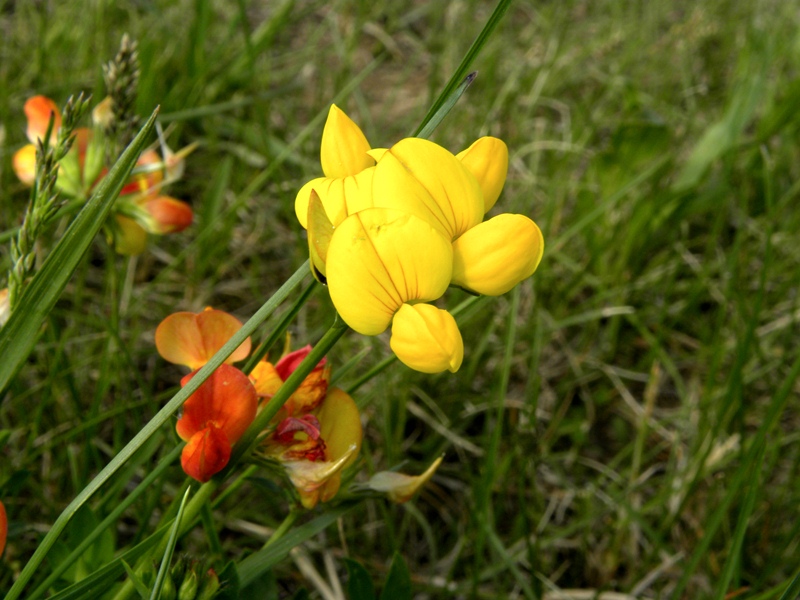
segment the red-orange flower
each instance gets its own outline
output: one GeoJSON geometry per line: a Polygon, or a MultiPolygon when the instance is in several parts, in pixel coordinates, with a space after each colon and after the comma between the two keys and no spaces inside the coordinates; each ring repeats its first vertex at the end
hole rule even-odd
{"type": "MultiPolygon", "coordinates": [[[[166,360],[175,364],[187,365],[192,371],[202,367],[242,326],[240,321],[228,313],[208,307],[200,313],[182,312],[174,313],[163,320],[159,325],[155,334],[155,341],[158,352],[166,360]]],[[[251,346],[250,338],[248,338],[224,361],[229,364],[245,359],[249,354],[251,346]]]]}
{"type": "MultiPolygon", "coordinates": [[[[185,472],[200,482],[205,482],[227,465],[233,444],[241,437],[256,416],[258,399],[255,389],[247,376],[235,367],[222,364],[183,404],[183,414],[176,424],[176,432],[187,443],[182,452],[181,463],[185,472]]],[[[184,387],[195,374],[191,373],[182,379],[181,383],[184,387]]]]}
{"type": "Polygon", "coordinates": [[[54,120],[49,143],[53,144],[56,142],[58,130],[60,129],[62,121],[59,109],[53,100],[41,95],[38,95],[28,99],[25,103],[24,110],[28,124],[26,134],[29,140],[35,144],[38,139],[44,139],[49,123],[52,114],[54,120]]]}
{"type": "MultiPolygon", "coordinates": [[[[312,347],[308,345],[302,348],[287,354],[273,365],[267,361],[260,361],[252,371],[251,376],[260,397],[271,398],[311,351],[312,347]]],[[[330,368],[326,366],[326,361],[324,357],[292,395],[283,407],[286,415],[291,416],[311,411],[321,403],[327,394],[330,375],[330,368]]]]}

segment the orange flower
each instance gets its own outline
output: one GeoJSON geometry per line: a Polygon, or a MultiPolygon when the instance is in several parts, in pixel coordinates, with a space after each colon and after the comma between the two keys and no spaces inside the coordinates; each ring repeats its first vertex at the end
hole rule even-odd
{"type": "Polygon", "coordinates": [[[43,139],[47,131],[51,115],[53,115],[54,119],[51,135],[49,142],[52,146],[57,140],[57,133],[61,126],[62,121],[59,109],[53,100],[41,95],[37,95],[27,100],[24,106],[24,110],[28,123],[26,134],[30,142],[34,144],[40,139],[43,139]]]}
{"type": "MultiPolygon", "coordinates": [[[[222,364],[183,404],[183,414],[176,424],[176,432],[187,443],[182,452],[181,463],[185,473],[201,482],[205,482],[227,465],[233,444],[241,437],[256,416],[258,400],[254,387],[246,375],[234,367],[222,364]]],[[[195,373],[191,373],[182,379],[181,383],[184,387],[195,373]]]]}
{"type": "MultiPolygon", "coordinates": [[[[185,365],[193,371],[201,367],[243,326],[240,321],[228,313],[208,307],[200,313],[182,312],[175,313],[162,320],[155,333],[155,341],[158,352],[166,360],[175,364],[185,365]]],[[[248,338],[224,361],[229,364],[245,359],[249,354],[251,346],[250,338],[248,338]]]]}
{"type": "MultiPolygon", "coordinates": [[[[312,347],[308,345],[305,347],[285,355],[274,366],[266,361],[260,361],[252,371],[251,376],[260,397],[271,398],[311,351],[312,347]]],[[[330,368],[326,366],[326,360],[324,357],[292,395],[283,407],[286,415],[291,416],[301,413],[306,413],[317,407],[324,399],[328,391],[328,384],[330,377],[330,368]]]]}
{"type": "Polygon", "coordinates": [[[0,556],[2,556],[6,543],[7,538],[8,526],[6,511],[3,503],[0,500],[0,556]]]}
{"type": "Polygon", "coordinates": [[[341,484],[341,471],[356,461],[363,435],[358,409],[352,398],[341,389],[335,387],[330,389],[324,399],[314,410],[300,417],[288,417],[281,422],[266,442],[267,453],[283,464],[292,483],[298,491],[302,504],[307,508],[312,508],[320,501],[325,502],[336,496],[341,484]]]}

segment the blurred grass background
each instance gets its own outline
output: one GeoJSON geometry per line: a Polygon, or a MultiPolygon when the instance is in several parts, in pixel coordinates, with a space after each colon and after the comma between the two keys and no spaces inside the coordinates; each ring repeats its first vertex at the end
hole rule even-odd
{"type": "MultiPolygon", "coordinates": [[[[779,598],[800,569],[798,460],[798,252],[800,172],[800,10],[784,0],[665,2],[518,1],[512,7],[474,65],[480,75],[432,137],[455,153],[486,133],[503,138],[511,151],[510,175],[496,211],[525,213],[535,219],[545,234],[546,254],[537,274],[511,294],[482,303],[464,329],[466,360],[458,375],[422,376],[397,364],[357,390],[366,425],[363,472],[393,467],[418,473],[442,452],[447,457],[433,481],[414,502],[398,507],[377,500],[328,531],[308,552],[321,571],[327,554],[343,574],[342,556],[361,561],[380,583],[395,549],[408,561],[418,598],[554,598],[558,588],[621,592],[635,598],[779,598]]],[[[180,374],[156,356],[152,332],[169,312],[215,306],[247,318],[306,257],[304,234],[294,219],[293,200],[299,185],[319,174],[318,150],[324,115],[334,99],[361,126],[374,146],[387,146],[414,130],[493,10],[493,2],[472,0],[382,2],[290,0],[272,2],[148,1],[5,2],[0,1],[0,223],[4,232],[17,225],[28,195],[10,169],[10,155],[24,143],[23,100],[40,92],[61,103],[81,89],[103,98],[101,64],[113,56],[124,31],[138,39],[142,66],[139,109],[145,116],[159,103],[172,148],[200,141],[172,195],[190,201],[198,216],[190,231],[158,239],[138,260],[113,256],[100,238],[48,322],[36,352],[0,404],[0,492],[11,519],[10,543],[0,567],[0,588],[5,590],[62,508],[161,405],[180,374]]],[[[277,525],[288,510],[285,499],[267,480],[257,480],[216,513],[225,556],[239,556],[261,545],[257,532],[277,525]]],[[[127,514],[115,533],[117,548],[141,538],[175,495],[183,476],[177,466],[127,514]]],[[[339,381],[345,387],[388,354],[388,339],[347,336],[332,353],[335,366],[361,353],[362,361],[339,381]]],[[[325,291],[319,289],[292,330],[296,345],[317,340],[333,316],[325,291]]],[[[92,508],[103,516],[125,492],[127,477],[137,477],[174,445],[175,434],[169,431],[92,508]]],[[[313,587],[288,560],[274,575],[275,598],[313,587]]],[[[210,551],[200,530],[180,546],[199,555],[210,551]]]]}

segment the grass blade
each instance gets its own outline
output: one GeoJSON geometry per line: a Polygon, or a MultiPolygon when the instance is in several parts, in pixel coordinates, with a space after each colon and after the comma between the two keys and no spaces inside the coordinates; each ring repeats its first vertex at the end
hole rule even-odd
{"type": "Polygon", "coordinates": [[[177,515],[170,530],[170,534],[161,564],[151,593],[150,600],[159,600],[165,577],[167,576],[177,540],[181,522],[186,504],[191,488],[190,486],[186,491],[183,498],[177,515]]]}
{"type": "Polygon", "coordinates": [[[4,390],[33,349],[41,327],[103,223],[143,149],[153,129],[158,110],[156,110],[115,164],[90,198],[24,291],[16,309],[0,332],[0,355],[3,359],[0,363],[0,391],[4,390]]]}

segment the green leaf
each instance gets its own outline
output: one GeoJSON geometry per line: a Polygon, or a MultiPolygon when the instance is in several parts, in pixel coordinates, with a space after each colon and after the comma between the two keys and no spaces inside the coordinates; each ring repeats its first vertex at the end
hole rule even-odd
{"type": "MultiPolygon", "coordinates": [[[[500,0],[486,24],[465,55],[461,63],[442,92],[433,104],[413,137],[428,137],[421,135],[423,131],[428,131],[428,135],[433,131],[438,123],[429,128],[429,124],[433,122],[435,116],[439,115],[441,110],[456,92],[459,87],[463,85],[469,73],[472,63],[488,40],[511,4],[511,0],[500,0]]],[[[442,119],[449,109],[440,115],[442,119]]]]}
{"type": "MultiPolygon", "coordinates": [[[[249,556],[240,562],[238,570],[243,592],[250,592],[247,588],[253,584],[265,573],[285,558],[290,550],[322,531],[337,520],[344,514],[359,504],[356,500],[340,504],[334,508],[327,509],[325,513],[307,523],[292,530],[282,538],[259,551],[249,556]]],[[[252,597],[244,593],[244,597],[252,597]]]]}
{"type": "Polygon", "coordinates": [[[349,600],[374,600],[376,596],[374,586],[371,578],[368,572],[359,562],[349,559],[344,559],[348,573],[348,594],[349,600]]]}
{"type": "Polygon", "coordinates": [[[412,589],[410,575],[407,565],[400,554],[396,552],[393,558],[389,573],[386,580],[384,587],[381,593],[380,600],[411,600],[412,596],[412,589]]]}
{"type": "Polygon", "coordinates": [[[152,592],[150,596],[150,600],[159,600],[161,596],[161,592],[165,577],[167,578],[175,546],[178,539],[178,534],[185,507],[192,487],[189,487],[184,494],[178,513],[172,525],[169,538],[167,544],[152,592]]]}
{"type": "Polygon", "coordinates": [[[444,101],[442,105],[420,130],[416,137],[427,139],[450,111],[477,76],[477,72],[471,72],[463,80],[444,101]]]}
{"type": "Polygon", "coordinates": [[[149,597],[150,592],[147,586],[128,563],[123,560],[122,564],[126,572],[133,583],[137,591],[142,599],[145,600],[149,597]]]}
{"type": "Polygon", "coordinates": [[[3,359],[0,363],[0,393],[6,388],[18,370],[27,359],[37,340],[42,325],[66,286],[81,259],[105,221],[113,204],[145,146],[153,128],[157,114],[156,110],[112,168],[49,255],[24,291],[14,311],[5,326],[0,329],[0,355],[3,359]]]}

